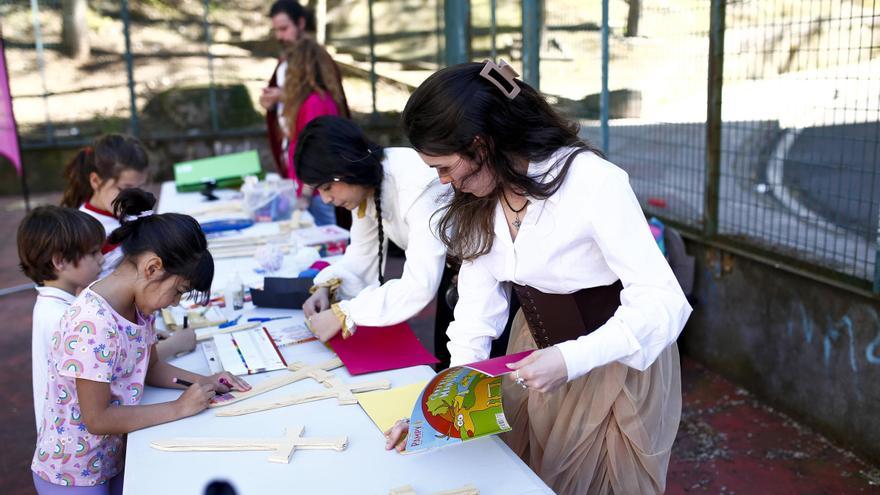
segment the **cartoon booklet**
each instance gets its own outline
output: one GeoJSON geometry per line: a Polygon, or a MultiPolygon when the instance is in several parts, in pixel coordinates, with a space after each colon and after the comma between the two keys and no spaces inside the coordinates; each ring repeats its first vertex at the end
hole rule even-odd
{"type": "Polygon", "coordinates": [[[503,411],[501,379],[503,375],[511,372],[506,365],[523,359],[534,351],[525,351],[514,354],[450,368],[439,373],[427,384],[416,402],[411,415],[405,450],[411,452],[454,444],[511,430],[503,411]]]}

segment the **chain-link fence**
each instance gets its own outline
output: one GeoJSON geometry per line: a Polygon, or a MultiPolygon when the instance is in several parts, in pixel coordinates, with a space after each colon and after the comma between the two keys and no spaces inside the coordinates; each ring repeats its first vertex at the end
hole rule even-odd
{"type": "MultiPolygon", "coordinates": [[[[14,107],[24,149],[83,143],[102,133],[116,131],[130,132],[144,139],[173,139],[182,136],[232,136],[264,133],[262,111],[257,101],[276,65],[281,49],[270,33],[269,2],[250,0],[215,2],[204,0],[126,2],[90,2],[86,19],[89,32],[90,53],[79,61],[64,54],[62,42],[63,0],[24,1],[0,0],[0,13],[7,50],[14,107]]],[[[412,88],[438,68],[442,46],[442,10],[437,0],[343,0],[327,3],[326,15],[317,20],[326,24],[326,43],[343,70],[346,93],[353,112],[400,111],[412,88]]]]}
{"type": "MultiPolygon", "coordinates": [[[[540,87],[560,110],[582,122],[584,136],[605,147],[610,159],[627,170],[645,210],[706,241],[775,262],[831,282],[868,293],[880,293],[877,240],[880,229],[880,174],[877,169],[880,143],[880,25],[875,0],[664,0],[544,0],[541,8],[540,87]],[[607,5],[608,51],[602,50],[603,4],[607,5]],[[608,63],[607,104],[603,106],[602,62],[608,63]]],[[[25,149],[86,140],[104,131],[136,129],[143,138],[171,138],[183,135],[260,134],[264,131],[258,97],[276,63],[279,47],[269,34],[268,3],[256,0],[204,1],[89,2],[92,53],[84,62],[74,62],[60,52],[61,0],[0,1],[15,107],[25,149]]],[[[326,7],[326,43],[343,69],[349,102],[355,113],[400,112],[413,88],[445,63],[444,0],[322,0],[309,3],[326,7]]],[[[503,57],[521,70],[524,51],[523,0],[470,0],[469,7],[470,58],[503,57]]]]}
{"type": "Polygon", "coordinates": [[[600,124],[602,0],[593,0],[574,6],[563,0],[546,0],[544,37],[541,49],[541,90],[554,95],[561,109],[581,119],[584,135],[599,145],[607,140],[607,154],[612,161],[626,169],[645,210],[675,223],[697,237],[791,266],[795,270],[865,292],[880,293],[880,274],[877,267],[880,197],[880,173],[877,169],[880,143],[880,27],[875,2],[810,0],[672,1],[661,2],[607,1],[609,20],[607,135],[600,124]],[[719,42],[716,54],[710,52],[712,35],[719,42]],[[710,68],[713,64],[721,70],[713,81],[710,68]]]}

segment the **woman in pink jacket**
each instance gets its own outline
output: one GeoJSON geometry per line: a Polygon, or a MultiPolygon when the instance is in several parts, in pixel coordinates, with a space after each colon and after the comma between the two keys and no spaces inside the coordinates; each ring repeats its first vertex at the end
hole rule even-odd
{"type": "Polygon", "coordinates": [[[313,216],[317,225],[335,224],[336,220],[333,206],[314,199],[316,192],[297,177],[293,155],[300,132],[310,121],[320,116],[327,115],[349,117],[349,112],[343,90],[334,61],[327,51],[313,39],[306,36],[296,41],[286,52],[288,62],[283,89],[281,115],[288,134],[288,168],[281,174],[296,181],[299,199],[298,204],[301,209],[307,209],[313,216]]]}

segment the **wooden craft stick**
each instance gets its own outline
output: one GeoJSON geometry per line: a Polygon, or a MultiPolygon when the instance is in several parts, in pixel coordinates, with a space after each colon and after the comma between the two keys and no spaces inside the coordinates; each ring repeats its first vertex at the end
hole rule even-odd
{"type": "Polygon", "coordinates": [[[249,391],[234,391],[215,397],[209,404],[209,408],[226,406],[264,393],[307,378],[311,378],[322,383],[333,378],[333,374],[328,371],[341,367],[344,363],[337,357],[322,363],[311,365],[299,362],[289,364],[287,369],[293,373],[285,373],[253,385],[249,391]]]}
{"type": "Polygon", "coordinates": [[[290,240],[290,233],[281,233],[281,234],[241,237],[223,237],[210,239],[208,242],[209,248],[219,247],[242,246],[252,246],[258,244],[264,244],[275,241],[283,242],[290,240]]]}
{"type": "MultiPolygon", "coordinates": [[[[254,255],[255,251],[255,247],[242,247],[242,248],[214,250],[213,248],[209,249],[214,259],[224,259],[233,258],[250,257],[254,255]]],[[[283,254],[286,255],[291,251],[292,247],[291,245],[281,245],[279,247],[283,254]]]]}
{"type": "Polygon", "coordinates": [[[216,203],[189,211],[189,214],[194,217],[211,213],[232,212],[243,212],[241,200],[228,200],[218,203],[216,203]]]}
{"type": "Polygon", "coordinates": [[[197,333],[196,340],[201,341],[210,340],[216,335],[224,334],[238,331],[251,329],[260,326],[261,322],[254,322],[223,328],[219,328],[197,333]]]}
{"type": "Polygon", "coordinates": [[[383,389],[389,389],[391,385],[388,380],[383,380],[353,384],[345,384],[334,378],[325,382],[326,390],[299,394],[285,398],[248,404],[222,410],[216,413],[217,416],[239,416],[303,403],[337,397],[339,405],[357,404],[358,401],[354,393],[383,389]]]}
{"type": "Polygon", "coordinates": [[[269,462],[288,463],[294,451],[298,449],[322,449],[342,451],[347,447],[347,437],[323,438],[301,438],[304,426],[294,426],[285,430],[285,436],[274,438],[177,438],[152,441],[150,446],[158,450],[173,452],[239,451],[274,451],[268,458],[269,462]]]}
{"type": "MultiPolygon", "coordinates": [[[[433,492],[431,495],[479,495],[479,490],[474,486],[470,484],[454,489],[437,492],[433,492]]],[[[389,493],[389,495],[417,495],[417,493],[410,485],[407,485],[392,489],[389,493]]]]}

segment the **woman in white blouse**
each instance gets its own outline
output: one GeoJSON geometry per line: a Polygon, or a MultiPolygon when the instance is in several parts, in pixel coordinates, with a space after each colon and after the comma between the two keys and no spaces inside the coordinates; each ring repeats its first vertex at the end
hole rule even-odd
{"type": "MultiPolygon", "coordinates": [[[[578,126],[560,117],[533,88],[522,82],[508,65],[489,62],[457,65],[433,74],[411,95],[402,119],[411,144],[456,194],[440,213],[439,231],[450,252],[464,260],[458,279],[459,300],[448,332],[452,366],[488,358],[490,343],[504,328],[511,290],[517,291],[522,307],[513,324],[507,353],[539,349],[509,367],[515,371],[503,382],[505,414],[513,430],[505,435],[507,443],[556,492],[566,494],[605,493],[659,493],[665,489],[666,470],[679,421],[681,405],[680,370],[675,341],[692,310],[655,242],[625,173],[578,137],[578,126]]],[[[397,445],[407,426],[402,420],[388,433],[387,449],[397,445]]]]}
{"type": "Polygon", "coordinates": [[[439,182],[435,173],[409,148],[383,148],[369,140],[353,122],[344,118],[324,116],[311,121],[299,136],[294,157],[300,179],[317,190],[324,201],[353,211],[350,243],[341,260],[324,269],[315,277],[314,293],[302,306],[310,328],[324,342],[341,332],[345,338],[359,326],[384,326],[402,322],[418,313],[431,301],[438,289],[445,264],[446,248],[433,231],[436,222],[431,219],[449,188],[439,182]],[[406,251],[406,260],[401,278],[385,281],[382,273],[389,239],[406,251]]]}

